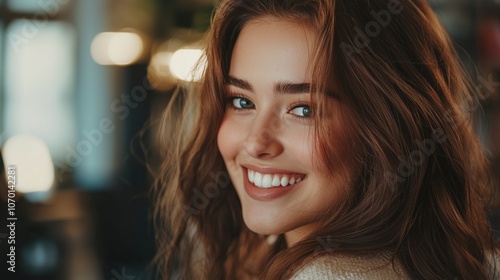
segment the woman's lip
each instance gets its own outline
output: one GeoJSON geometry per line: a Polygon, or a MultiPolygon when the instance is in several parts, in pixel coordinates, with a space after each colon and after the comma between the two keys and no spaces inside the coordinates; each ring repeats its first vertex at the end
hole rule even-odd
{"type": "Polygon", "coordinates": [[[268,167],[259,167],[254,165],[246,164],[242,164],[240,165],[246,169],[249,169],[260,173],[263,174],[294,174],[300,176],[305,176],[305,174],[292,171],[268,167]]]}
{"type": "Polygon", "coordinates": [[[276,199],[285,195],[294,189],[298,185],[302,183],[302,181],[285,187],[280,186],[268,188],[259,188],[249,181],[248,176],[248,169],[243,167],[242,169],[243,173],[243,182],[245,191],[249,197],[255,200],[262,201],[268,201],[276,199]]]}

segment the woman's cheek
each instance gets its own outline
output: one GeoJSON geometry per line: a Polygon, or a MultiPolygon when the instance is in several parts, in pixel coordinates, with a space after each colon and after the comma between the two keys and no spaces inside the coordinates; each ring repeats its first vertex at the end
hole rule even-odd
{"type": "Polygon", "coordinates": [[[239,152],[239,147],[242,147],[242,141],[243,143],[242,135],[243,135],[241,127],[237,125],[233,118],[226,113],[226,115],[223,120],[219,129],[217,137],[217,144],[220,152],[225,162],[228,169],[236,163],[234,161],[239,152]]]}

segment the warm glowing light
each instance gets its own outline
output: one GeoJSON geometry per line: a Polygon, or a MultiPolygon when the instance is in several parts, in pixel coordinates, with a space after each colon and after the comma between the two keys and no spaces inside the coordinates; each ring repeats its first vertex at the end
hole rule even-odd
{"type": "Polygon", "coordinates": [[[172,53],[168,52],[159,52],[154,55],[151,60],[151,65],[154,66],[154,69],[157,74],[161,76],[168,76],[169,73],[170,75],[170,71],[169,66],[171,61],[172,55],[172,53]]]}
{"type": "Polygon", "coordinates": [[[169,67],[171,58],[172,56],[172,52],[162,51],[153,55],[148,66],[148,81],[155,89],[160,90],[167,90],[173,88],[177,82],[175,77],[172,74],[169,67]]]}
{"type": "Polygon", "coordinates": [[[202,50],[198,49],[180,49],[173,53],[170,59],[170,70],[174,76],[181,80],[190,82],[195,81],[199,81],[202,77],[206,66],[206,62],[204,54],[202,50]]]}
{"type": "Polygon", "coordinates": [[[6,171],[11,166],[15,166],[17,181],[16,191],[24,193],[41,192],[46,192],[50,190],[54,184],[54,166],[47,145],[40,139],[32,136],[24,135],[18,135],[10,138],[6,141],[2,149],[2,154],[6,171]]]}
{"type": "Polygon", "coordinates": [[[97,35],[93,40],[91,44],[91,54],[93,58],[98,64],[105,65],[128,65],[137,61],[142,55],[144,47],[144,43],[142,39],[138,34],[130,32],[104,32],[97,35]]]}

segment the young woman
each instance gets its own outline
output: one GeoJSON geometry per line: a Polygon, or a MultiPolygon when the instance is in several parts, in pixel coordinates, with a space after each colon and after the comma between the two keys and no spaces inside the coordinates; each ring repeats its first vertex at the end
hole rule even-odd
{"type": "Polygon", "coordinates": [[[157,262],[161,277],[169,279],[494,279],[497,244],[485,214],[483,201],[488,189],[484,157],[470,124],[470,117],[477,107],[471,89],[460,68],[450,40],[425,0],[335,1],[331,0],[229,0],[218,5],[207,39],[206,53],[207,65],[203,80],[189,91],[175,95],[166,111],[162,142],[166,144],[162,173],[157,182],[158,253],[157,262]]]}

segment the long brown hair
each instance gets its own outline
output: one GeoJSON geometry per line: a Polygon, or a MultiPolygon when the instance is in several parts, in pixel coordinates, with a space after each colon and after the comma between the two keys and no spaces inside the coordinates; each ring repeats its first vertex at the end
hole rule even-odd
{"type": "Polygon", "coordinates": [[[202,82],[175,94],[165,113],[162,137],[164,162],[156,184],[156,210],[158,250],[156,261],[161,277],[189,279],[199,275],[212,279],[235,279],[246,275],[268,279],[287,279],[319,253],[366,254],[384,251],[392,252],[393,261],[399,262],[412,279],[488,279],[488,257],[495,254],[497,246],[484,210],[483,198],[489,193],[485,158],[471,126],[471,116],[476,107],[472,88],[459,64],[450,39],[425,0],[351,1],[319,0],[227,0],[218,6],[206,39],[207,66],[202,82]],[[328,158],[334,153],[328,123],[322,121],[322,114],[328,111],[329,98],[337,98],[348,113],[345,123],[359,152],[354,155],[360,166],[360,175],[342,203],[323,215],[319,229],[288,249],[281,239],[267,251],[267,257],[260,266],[250,266],[249,261],[253,248],[266,243],[264,238],[248,230],[242,220],[241,206],[217,147],[216,137],[225,109],[225,89],[233,47],[240,31],[247,22],[260,17],[270,17],[303,23],[317,32],[319,38],[315,48],[313,99],[317,109],[315,131],[321,159],[331,169],[328,158]],[[334,241],[331,247],[318,245],[318,240],[334,241]]]}

